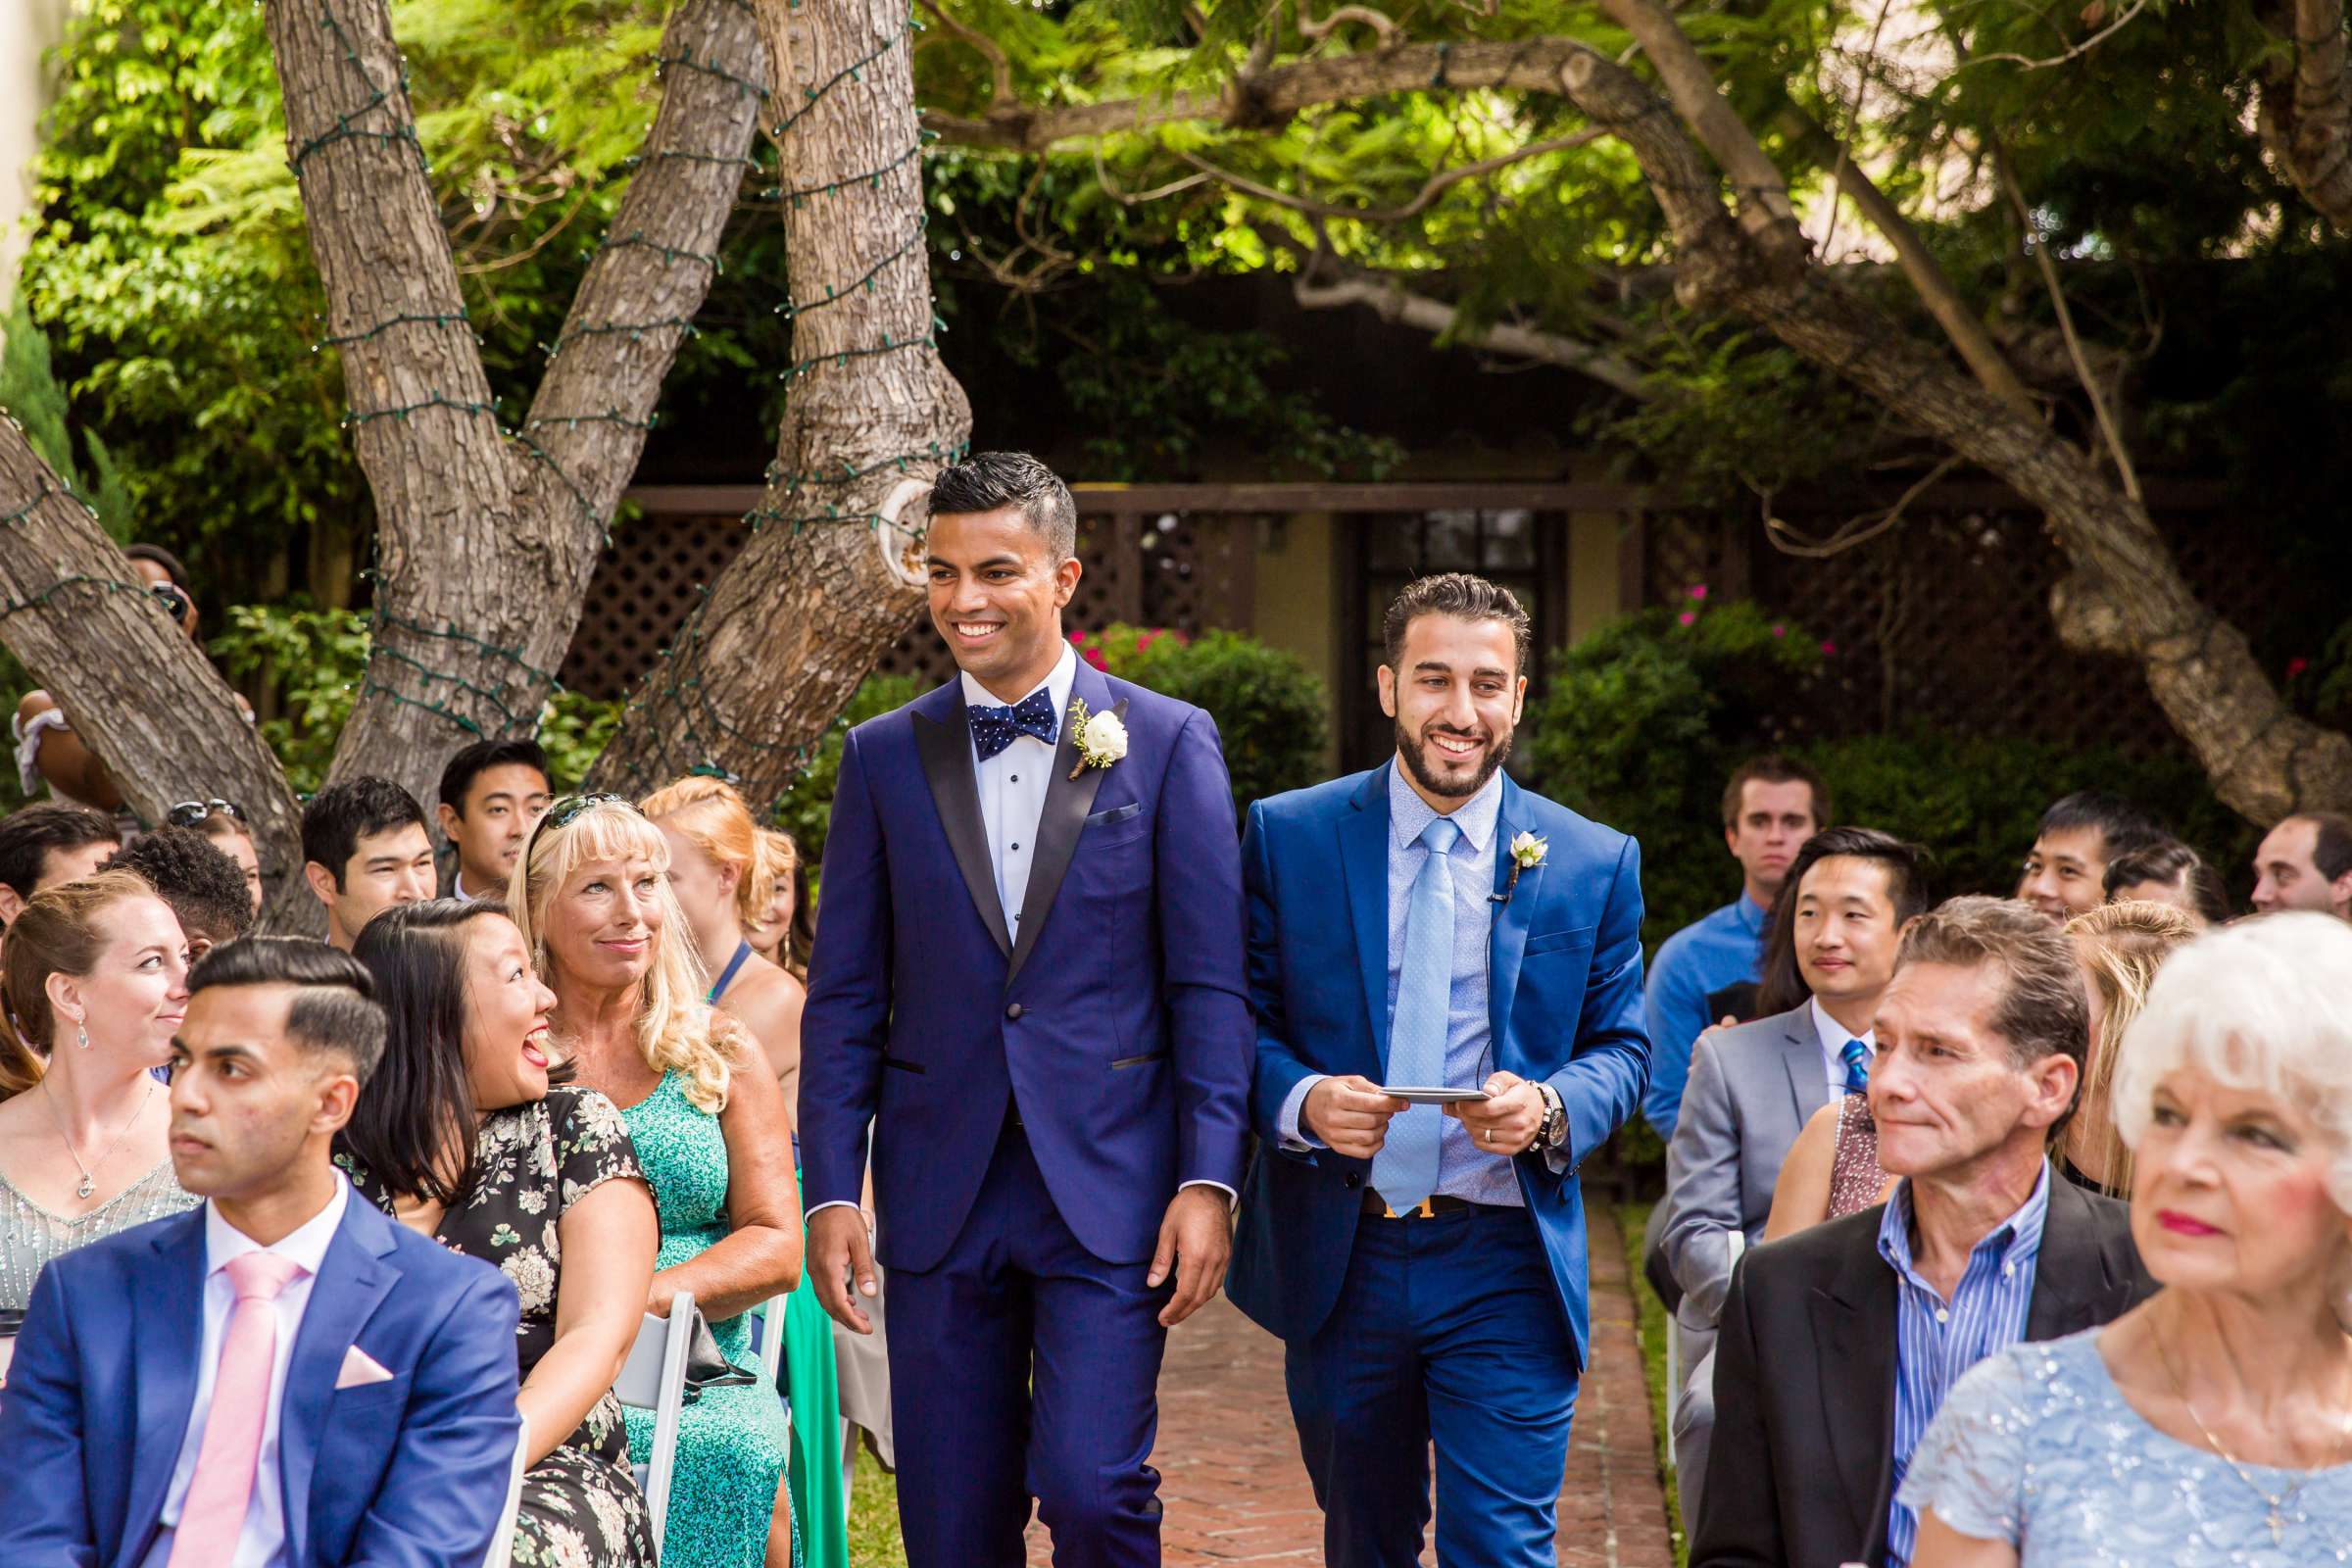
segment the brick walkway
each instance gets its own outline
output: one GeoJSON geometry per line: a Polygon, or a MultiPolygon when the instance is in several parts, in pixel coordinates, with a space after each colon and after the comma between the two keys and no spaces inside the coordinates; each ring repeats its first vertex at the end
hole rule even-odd
{"type": "MultiPolygon", "coordinates": [[[[1281,1346],[1220,1298],[1171,1335],[1161,1380],[1159,1441],[1152,1460],[1163,1474],[1165,1562],[1172,1568],[1248,1563],[1320,1564],[1321,1517],[1299,1458],[1283,1386],[1281,1346]]],[[[1596,1205],[1589,1208],[1594,1371],[1582,1382],[1559,1511],[1558,1563],[1564,1568],[1673,1568],[1621,1241],[1611,1217],[1596,1205]]],[[[1029,1562],[1039,1568],[1052,1562],[1045,1531],[1032,1526],[1029,1562]]]]}

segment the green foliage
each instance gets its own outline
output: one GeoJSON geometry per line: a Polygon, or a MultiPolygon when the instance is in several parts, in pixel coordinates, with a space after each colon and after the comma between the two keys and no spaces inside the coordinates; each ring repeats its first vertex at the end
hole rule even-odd
{"type": "Polygon", "coordinates": [[[1823,662],[1822,649],[1792,623],[1771,620],[1751,603],[1709,604],[1693,598],[1688,611],[1654,609],[1610,623],[1553,657],[1544,691],[1529,707],[1520,731],[1533,786],[1587,815],[1633,835],[1642,842],[1647,940],[1652,944],[1727,900],[1737,890],[1737,871],[1723,848],[1719,803],[1724,781],[1740,760],[1753,753],[1785,748],[1795,739],[1786,716],[1823,662]]]}
{"type": "Polygon", "coordinates": [[[821,737],[809,766],[779,799],[774,814],[775,824],[792,835],[811,871],[821,863],[828,820],[838,777],[844,738],[850,728],[907,704],[921,693],[914,678],[906,676],[876,674],[865,677],[835,723],[821,737]]]}
{"type": "Polygon", "coordinates": [[[1937,856],[1940,893],[2010,892],[2041,812],[2056,798],[2077,789],[2112,790],[2143,805],[2230,875],[2250,859],[2254,831],[2216,800],[2203,773],[2185,754],[2133,759],[2108,748],[2067,749],[2009,736],[1907,730],[1892,734],[1821,734],[1809,685],[1826,656],[1792,623],[1768,621],[1752,604],[1695,604],[1689,612],[1654,610],[1611,623],[1555,657],[1546,692],[1530,707],[1522,731],[1536,788],[1642,841],[1647,944],[1654,944],[1736,895],[1739,873],[1722,845],[1720,800],[1725,781],[1740,760],[1767,751],[1786,751],[1816,767],[1830,793],[1835,820],[1877,827],[1927,846],[1937,856]]]}
{"type": "Polygon", "coordinates": [[[1116,676],[1203,709],[1217,723],[1238,814],[1257,799],[1315,783],[1323,776],[1330,702],[1323,684],[1294,654],[1271,648],[1247,634],[1215,629],[1190,639],[1170,631],[1114,623],[1098,633],[1074,637],[1082,656],[1116,676]]]}
{"type": "MultiPolygon", "coordinates": [[[[233,606],[227,611],[226,626],[209,645],[231,680],[261,694],[261,734],[284,765],[291,788],[306,797],[321,786],[368,662],[369,644],[368,618],[358,612],[316,608],[299,598],[287,606],[233,606]]],[[[569,789],[586,773],[617,725],[621,704],[559,690],[541,713],[538,740],[547,751],[557,789],[569,789]]],[[[449,749],[456,752],[465,739],[453,732],[449,749]]]]}
{"type": "Polygon", "coordinates": [[[32,319],[21,293],[14,298],[4,320],[0,320],[0,409],[18,420],[33,450],[97,513],[103,526],[120,542],[128,541],[131,514],[119,469],[108,448],[95,431],[83,431],[90,475],[85,479],[74,456],[74,443],[68,424],[68,396],[54,372],[47,335],[32,319]]]}

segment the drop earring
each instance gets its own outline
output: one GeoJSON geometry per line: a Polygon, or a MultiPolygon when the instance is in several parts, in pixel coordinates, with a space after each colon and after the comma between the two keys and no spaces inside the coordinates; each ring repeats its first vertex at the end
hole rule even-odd
{"type": "Polygon", "coordinates": [[[85,1024],[77,1023],[77,1045],[80,1050],[86,1051],[91,1047],[85,1024]]]}

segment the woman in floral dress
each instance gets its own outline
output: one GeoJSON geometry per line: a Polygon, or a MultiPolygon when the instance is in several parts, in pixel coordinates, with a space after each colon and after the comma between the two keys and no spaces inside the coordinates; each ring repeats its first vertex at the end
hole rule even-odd
{"type": "Polygon", "coordinates": [[[385,1056],[338,1142],[338,1157],[360,1195],[450,1249],[496,1263],[514,1283],[519,1299],[518,1351],[527,1469],[512,1547],[515,1568],[651,1568],[655,1561],[645,1500],[631,1474],[621,1410],[611,1390],[640,1325],[661,1236],[654,1203],[620,1114],[601,1093],[548,1082],[548,1014],[555,999],[534,974],[521,934],[494,905],[442,900],[392,908],[368,923],[354,951],[373,975],[391,1022],[385,1056]]]}

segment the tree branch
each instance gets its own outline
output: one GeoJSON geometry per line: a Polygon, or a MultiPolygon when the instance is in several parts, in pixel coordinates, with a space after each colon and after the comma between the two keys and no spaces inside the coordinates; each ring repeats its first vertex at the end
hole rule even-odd
{"type": "Polygon", "coordinates": [[[2344,0],[2294,0],[2292,11],[2295,49],[2293,65],[2275,67],[2261,88],[2257,121],[2262,140],[2283,174],[2336,231],[2352,234],[2352,71],[2348,71],[2344,0]]]}
{"type": "MultiPolygon", "coordinates": [[[[1256,197],[1314,218],[1346,220],[1377,224],[1401,221],[1424,212],[1443,192],[1465,180],[1480,177],[1533,158],[1589,144],[1607,134],[1595,127],[1534,143],[1515,150],[1432,174],[1418,193],[1402,206],[1389,209],[1355,208],[1291,195],[1211,164],[1187,149],[1177,148],[1177,156],[1205,175],[1256,197]]],[[[1163,192],[1184,188],[1183,182],[1163,188],[1163,192]]]]}
{"type": "Polygon", "coordinates": [[[1396,23],[1385,14],[1362,5],[1339,5],[1320,21],[1313,18],[1309,9],[1312,0],[1298,0],[1298,30],[1308,39],[1322,40],[1342,24],[1351,22],[1373,26],[1383,46],[1393,44],[1398,32],[1396,23]]]}
{"type": "Polygon", "coordinates": [[[1272,128],[1318,104],[1408,91],[1504,87],[1556,94],[1559,69],[1581,45],[1560,36],[1522,40],[1410,44],[1374,52],[1314,58],[1235,78],[1215,92],[1174,91],[1162,97],[1057,106],[994,106],[985,118],[971,119],[926,113],[923,123],[949,141],[974,146],[1037,153],[1064,141],[1180,122],[1204,122],[1240,128],[1272,128]]]}
{"type": "Polygon", "coordinates": [[[1010,62],[1004,48],[984,32],[968,25],[933,0],[918,0],[922,8],[957,37],[983,56],[988,63],[992,74],[991,112],[1009,108],[1017,102],[1010,62]]]}

